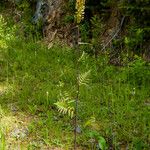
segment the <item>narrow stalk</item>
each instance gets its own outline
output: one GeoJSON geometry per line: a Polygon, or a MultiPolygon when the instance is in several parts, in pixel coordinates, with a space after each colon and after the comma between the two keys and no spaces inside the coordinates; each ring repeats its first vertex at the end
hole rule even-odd
{"type": "Polygon", "coordinates": [[[77,150],[77,133],[78,119],[78,104],[80,91],[79,78],[80,72],[79,61],[78,60],[80,55],[79,44],[79,28],[78,25],[76,31],[77,29],[77,31],[75,35],[77,37],[75,39],[77,40],[76,44],[77,42],[76,49],[77,54],[76,65],[76,72],[77,86],[77,92],[75,104],[75,119],[74,122],[75,120],[74,126],[75,124],[74,135],[74,150],[77,150]]]}

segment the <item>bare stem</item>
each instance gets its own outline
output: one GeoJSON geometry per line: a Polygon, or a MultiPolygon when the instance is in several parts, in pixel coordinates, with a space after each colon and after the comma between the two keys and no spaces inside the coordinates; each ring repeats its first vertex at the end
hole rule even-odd
{"type": "Polygon", "coordinates": [[[80,88],[79,81],[80,69],[78,60],[80,56],[79,43],[79,27],[77,26],[76,38],[74,39],[77,39],[77,43],[76,48],[77,53],[76,66],[76,72],[77,86],[77,92],[75,104],[75,121],[74,126],[75,124],[74,135],[74,150],[77,150],[77,133],[78,119],[78,106],[79,96],[80,88]]]}

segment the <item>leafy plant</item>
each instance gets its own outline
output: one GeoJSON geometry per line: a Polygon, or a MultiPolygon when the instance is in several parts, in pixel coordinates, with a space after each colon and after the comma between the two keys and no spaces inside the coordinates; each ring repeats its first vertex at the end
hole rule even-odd
{"type": "Polygon", "coordinates": [[[107,148],[107,146],[105,138],[102,136],[96,131],[93,131],[89,132],[90,139],[91,138],[96,140],[98,145],[101,150],[106,150],[107,148]]]}
{"type": "Polygon", "coordinates": [[[130,34],[130,37],[125,37],[125,45],[128,49],[128,50],[132,51],[137,54],[138,54],[142,53],[140,51],[142,50],[138,49],[137,50],[138,45],[142,43],[143,43],[144,37],[144,33],[143,29],[137,28],[139,29],[132,29],[130,32],[131,36],[130,34]]]}
{"type": "Polygon", "coordinates": [[[63,96],[60,92],[60,97],[59,101],[58,101],[55,103],[54,103],[57,107],[59,112],[63,114],[68,114],[68,116],[70,116],[72,118],[74,114],[74,109],[73,105],[75,101],[76,100],[72,100],[72,99],[68,93],[66,92],[64,92],[63,96]]]}

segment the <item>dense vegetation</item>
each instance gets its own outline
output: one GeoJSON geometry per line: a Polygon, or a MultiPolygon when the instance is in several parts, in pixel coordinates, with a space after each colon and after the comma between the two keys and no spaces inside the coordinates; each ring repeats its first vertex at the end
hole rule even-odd
{"type": "MultiPolygon", "coordinates": [[[[79,24],[80,36],[82,44],[77,47],[70,47],[65,43],[58,41],[61,39],[55,39],[49,47],[43,39],[42,30],[44,23],[32,24],[31,19],[33,15],[35,6],[28,1],[24,1],[19,5],[4,1],[0,8],[0,150],[15,149],[46,149],[73,149],[74,141],[74,121],[76,106],[76,100],[78,97],[78,107],[77,126],[76,130],[77,136],[77,149],[93,150],[100,149],[104,150],[109,149],[123,149],[148,150],[150,147],[149,143],[150,141],[149,133],[150,125],[149,119],[150,95],[150,78],[149,47],[150,23],[148,18],[150,14],[149,0],[135,0],[125,1],[108,0],[94,1],[86,0],[85,7],[85,17],[79,24]],[[22,18],[16,21],[16,16],[9,11],[17,10],[21,12],[22,18]],[[110,33],[109,37],[105,35],[110,33]],[[112,23],[113,27],[108,24],[112,23]]],[[[63,8],[65,13],[61,19],[62,26],[66,26],[73,23],[75,11],[75,2],[65,0],[66,4],[63,8]]]]}

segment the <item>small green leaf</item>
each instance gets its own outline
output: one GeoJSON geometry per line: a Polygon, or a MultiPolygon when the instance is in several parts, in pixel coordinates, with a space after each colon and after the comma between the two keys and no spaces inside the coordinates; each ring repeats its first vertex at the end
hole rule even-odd
{"type": "Polygon", "coordinates": [[[101,136],[99,136],[98,139],[98,143],[101,150],[106,150],[106,140],[101,136]]]}
{"type": "Polygon", "coordinates": [[[95,117],[91,116],[93,117],[90,117],[90,119],[86,121],[85,126],[84,124],[85,127],[90,126],[93,122],[94,124],[96,120],[95,117]]]}

